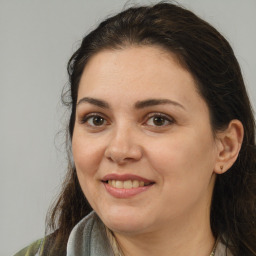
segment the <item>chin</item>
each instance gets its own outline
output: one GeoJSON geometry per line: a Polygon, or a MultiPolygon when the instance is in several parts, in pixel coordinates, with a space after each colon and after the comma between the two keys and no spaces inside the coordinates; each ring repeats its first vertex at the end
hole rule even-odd
{"type": "Polygon", "coordinates": [[[99,216],[103,222],[108,228],[114,232],[121,233],[134,234],[139,232],[140,231],[144,230],[147,225],[145,221],[148,219],[144,216],[133,210],[129,209],[114,209],[106,211],[102,214],[98,213],[99,216]]]}

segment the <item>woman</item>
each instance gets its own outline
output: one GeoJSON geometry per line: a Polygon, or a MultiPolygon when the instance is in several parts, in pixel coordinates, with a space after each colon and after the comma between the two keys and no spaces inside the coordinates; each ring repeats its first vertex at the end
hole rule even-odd
{"type": "Polygon", "coordinates": [[[105,20],[97,28],[84,38],[80,47],[70,59],[68,66],[70,89],[64,96],[70,97],[71,114],[69,124],[70,160],[68,174],[61,193],[49,216],[49,226],[54,232],[16,255],[189,255],[193,256],[222,255],[256,255],[255,192],[255,125],[250,103],[245,88],[239,65],[229,44],[214,28],[191,12],[172,4],[160,3],[153,6],[131,8],[105,20]]]}

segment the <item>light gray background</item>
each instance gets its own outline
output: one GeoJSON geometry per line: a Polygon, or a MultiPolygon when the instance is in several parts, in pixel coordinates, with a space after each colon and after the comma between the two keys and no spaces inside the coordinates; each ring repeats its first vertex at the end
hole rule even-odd
{"type": "MultiPolygon", "coordinates": [[[[0,133],[0,255],[11,255],[28,244],[44,235],[44,226],[45,216],[49,205],[59,190],[61,181],[64,175],[66,166],[64,144],[65,138],[62,132],[59,136],[55,135],[64,128],[65,121],[64,110],[60,103],[61,88],[67,83],[66,66],[67,61],[78,45],[81,38],[103,18],[121,9],[127,1],[120,0],[78,0],[74,1],[60,0],[0,0],[0,133]]],[[[178,1],[211,23],[224,34],[231,44],[240,62],[249,93],[255,108],[256,92],[256,49],[256,0],[182,0],[178,1]]],[[[157,1],[132,1],[139,3],[148,3],[157,1]]]]}

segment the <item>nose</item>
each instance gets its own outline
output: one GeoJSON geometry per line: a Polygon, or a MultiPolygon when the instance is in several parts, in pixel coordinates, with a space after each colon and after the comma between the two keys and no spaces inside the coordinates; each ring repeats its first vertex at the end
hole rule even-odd
{"type": "Polygon", "coordinates": [[[138,140],[135,136],[135,133],[131,131],[131,129],[124,128],[114,132],[113,133],[107,147],[106,148],[105,153],[105,157],[109,160],[118,164],[118,165],[122,165],[128,163],[128,162],[132,162],[140,160],[143,154],[141,145],[139,144],[138,140]]]}

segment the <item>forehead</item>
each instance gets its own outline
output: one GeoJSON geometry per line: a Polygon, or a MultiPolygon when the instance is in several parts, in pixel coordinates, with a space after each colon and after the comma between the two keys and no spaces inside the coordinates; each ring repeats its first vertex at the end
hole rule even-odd
{"type": "Polygon", "coordinates": [[[78,95],[78,99],[87,96],[94,97],[99,97],[111,100],[116,96],[121,100],[141,100],[141,98],[156,98],[168,97],[172,99],[188,103],[192,101],[202,100],[201,96],[198,94],[196,84],[191,74],[180,65],[176,57],[172,54],[160,48],[148,46],[141,46],[139,47],[131,47],[119,50],[105,50],[96,54],[90,59],[85,68],[80,81],[78,95]]]}

